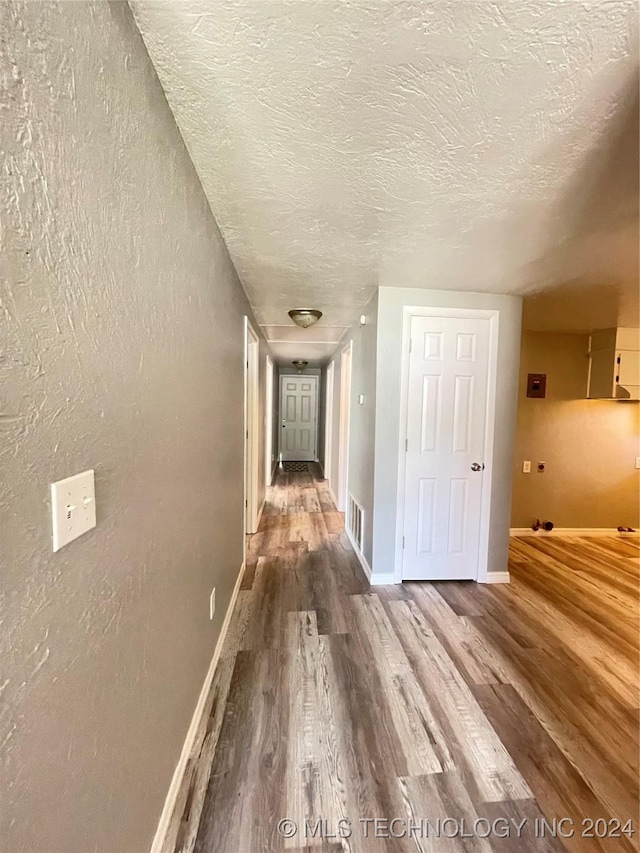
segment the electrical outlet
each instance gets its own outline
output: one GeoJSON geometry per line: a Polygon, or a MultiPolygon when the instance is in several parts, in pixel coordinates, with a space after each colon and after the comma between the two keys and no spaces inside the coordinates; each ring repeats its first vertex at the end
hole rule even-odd
{"type": "Polygon", "coordinates": [[[637,458],[636,456],[635,467],[636,469],[640,469],[640,456],[638,456],[637,458]]]}
{"type": "Polygon", "coordinates": [[[531,461],[527,460],[525,460],[524,462],[523,460],[522,471],[523,473],[527,474],[531,472],[531,461]]]}
{"type": "Polygon", "coordinates": [[[215,612],[216,602],[216,591],[214,587],[210,595],[210,603],[209,601],[210,607],[209,606],[210,613],[210,620],[213,620],[215,612]]]}

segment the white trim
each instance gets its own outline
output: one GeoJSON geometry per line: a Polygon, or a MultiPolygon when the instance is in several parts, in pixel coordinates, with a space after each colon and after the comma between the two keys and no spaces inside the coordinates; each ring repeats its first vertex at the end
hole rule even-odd
{"type": "Polygon", "coordinates": [[[370,579],[371,586],[388,585],[393,585],[396,583],[395,578],[395,572],[388,572],[386,573],[373,573],[370,579]]]}
{"type": "Polygon", "coordinates": [[[491,572],[487,573],[485,577],[480,583],[495,584],[510,583],[510,574],[507,570],[503,572],[491,572]]]}
{"type": "Polygon", "coordinates": [[[341,351],[339,431],[338,448],[338,489],[337,494],[338,498],[337,507],[341,512],[345,512],[347,508],[350,430],[351,388],[352,366],[352,341],[350,341],[341,351]]]}
{"type": "Polygon", "coordinates": [[[216,668],[222,651],[240,589],[245,567],[244,561],[239,572],[216,645],[212,659],[199,696],[186,736],[178,763],[175,769],[168,791],[155,835],[151,847],[151,853],[161,853],[166,836],[177,801],[183,779],[200,725],[208,696],[210,692],[216,668]]]}
{"type": "Polygon", "coordinates": [[[333,490],[329,484],[328,491],[337,509],[338,505],[337,500],[337,498],[333,490]]]}
{"type": "Polygon", "coordinates": [[[542,536],[540,537],[558,536],[571,536],[588,537],[611,536],[628,536],[626,537],[638,536],[638,532],[630,533],[625,531],[621,532],[614,528],[553,528],[550,532],[543,529],[536,531],[531,528],[510,528],[510,537],[542,536]]]}
{"type": "Polygon", "coordinates": [[[259,366],[259,338],[247,316],[245,316],[244,379],[244,451],[244,534],[253,534],[257,531],[259,463],[259,389],[260,385],[259,366]]]}
{"type": "Polygon", "coordinates": [[[355,553],[359,561],[368,580],[371,581],[372,575],[372,570],[363,554],[358,547],[349,529],[345,525],[345,531],[355,553]]]}
{"type": "Polygon", "coordinates": [[[278,458],[277,457],[275,463],[274,461],[273,469],[272,469],[270,482],[266,485],[270,486],[272,485],[275,475],[280,463],[278,458]]]}
{"type": "Polygon", "coordinates": [[[409,347],[412,317],[458,317],[489,320],[489,346],[487,391],[483,461],[485,466],[482,478],[480,521],[480,534],[478,552],[477,582],[488,582],[489,535],[496,397],[497,389],[499,309],[451,308],[416,306],[403,306],[403,326],[402,341],[400,421],[398,455],[398,476],[394,583],[402,583],[404,519],[406,484],[406,456],[405,447],[408,419],[409,347]]]}
{"type": "Polygon", "coordinates": [[[267,354],[266,359],[265,388],[265,490],[270,485],[269,474],[272,468],[273,462],[273,433],[274,411],[273,403],[274,393],[274,367],[272,357],[267,354]]]}
{"type": "Polygon", "coordinates": [[[327,367],[325,382],[325,437],[323,473],[330,486],[331,482],[331,475],[333,464],[333,425],[334,403],[335,369],[335,360],[332,360],[327,367]]]}

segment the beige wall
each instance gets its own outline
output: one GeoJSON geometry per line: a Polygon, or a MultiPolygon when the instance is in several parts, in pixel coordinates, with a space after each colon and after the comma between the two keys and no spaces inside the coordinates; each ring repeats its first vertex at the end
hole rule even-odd
{"type": "Polygon", "coordinates": [[[2,167],[0,283],[2,363],[0,390],[0,478],[2,618],[0,848],[5,853],[142,853],[149,848],[243,558],[243,319],[249,307],[126,3],[0,3],[0,96],[2,167]],[[52,554],[49,483],[92,467],[96,470],[97,528],[52,554]],[[215,585],[218,605],[214,622],[209,621],[208,600],[215,585]]]}
{"type": "Polygon", "coordinates": [[[529,527],[536,518],[552,520],[557,527],[596,527],[639,526],[640,471],[635,469],[635,457],[639,454],[640,404],[586,399],[588,335],[524,332],[522,341],[517,435],[514,465],[514,487],[512,509],[512,527],[529,527]],[[544,399],[526,398],[526,378],[528,373],[547,373],[547,395],[544,399]],[[522,460],[532,460],[531,474],[522,474],[522,460]],[[541,474],[537,472],[537,461],[546,461],[546,471],[541,474]]]}

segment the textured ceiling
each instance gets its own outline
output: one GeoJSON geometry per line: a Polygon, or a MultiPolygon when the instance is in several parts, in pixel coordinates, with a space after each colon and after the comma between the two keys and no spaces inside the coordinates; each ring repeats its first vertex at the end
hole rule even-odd
{"type": "Polygon", "coordinates": [[[218,0],[214,2],[137,0],[131,6],[240,277],[261,325],[286,325],[289,307],[320,307],[327,329],[352,324],[377,285],[523,293],[556,287],[605,284],[617,290],[637,289],[637,168],[635,154],[620,175],[618,150],[629,151],[630,118],[637,100],[636,0],[499,0],[416,0],[320,0],[218,0]]]}

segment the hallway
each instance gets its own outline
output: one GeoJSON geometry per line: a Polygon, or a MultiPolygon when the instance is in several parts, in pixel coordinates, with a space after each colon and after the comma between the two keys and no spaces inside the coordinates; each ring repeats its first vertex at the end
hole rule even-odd
{"type": "Polygon", "coordinates": [[[251,538],[246,570],[212,690],[164,850],[209,853],[254,853],[279,850],[357,851],[632,850],[635,846],[621,830],[636,811],[637,699],[633,689],[637,659],[637,621],[631,620],[638,540],[515,540],[512,545],[512,585],[485,586],[472,583],[418,584],[370,589],[343,531],[343,523],[316,465],[307,473],[280,473],[270,493],[258,533],[251,538]],[[540,819],[571,818],[573,838],[540,837],[540,819]],[[587,838],[590,818],[621,819],[607,825],[608,839],[587,838]],[[296,834],[286,839],[277,829],[284,817],[294,822],[281,828],[296,834]],[[543,580],[553,577],[553,597],[543,580]],[[606,579],[614,565],[618,580],[606,579]]]}
{"type": "Polygon", "coordinates": [[[0,17],[2,392],[0,396],[0,745],[0,853],[292,853],[632,851],[628,822],[638,818],[638,534],[640,527],[640,438],[638,0],[220,0],[5,0],[0,17]]]}

